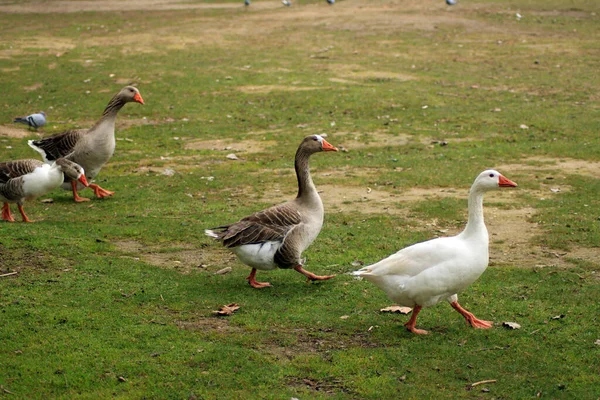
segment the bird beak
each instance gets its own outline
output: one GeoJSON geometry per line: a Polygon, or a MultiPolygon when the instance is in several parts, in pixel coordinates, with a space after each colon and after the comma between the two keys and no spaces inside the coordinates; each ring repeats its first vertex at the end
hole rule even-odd
{"type": "Polygon", "coordinates": [[[325,151],[338,151],[338,149],[337,148],[333,146],[324,139],[323,138],[322,146],[322,150],[325,151]]]}
{"type": "Polygon", "coordinates": [[[88,183],[84,174],[83,174],[78,178],[78,182],[79,181],[86,187],[90,186],[89,185],[89,183],[88,183]]]}
{"type": "Polygon", "coordinates": [[[499,175],[499,184],[498,182],[499,187],[517,187],[518,185],[514,182],[508,179],[502,175],[499,175]]]}
{"type": "Polygon", "coordinates": [[[143,99],[139,93],[136,93],[133,98],[135,102],[137,102],[143,105],[144,104],[144,100],[143,99]]]}

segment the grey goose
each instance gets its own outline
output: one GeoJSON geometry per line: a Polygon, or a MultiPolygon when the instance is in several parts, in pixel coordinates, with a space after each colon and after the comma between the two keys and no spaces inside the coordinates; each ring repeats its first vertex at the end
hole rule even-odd
{"type": "Polygon", "coordinates": [[[332,279],[334,275],[318,276],[304,269],[301,254],[316,239],[322,228],[324,216],[323,204],[311,177],[309,167],[309,158],[312,154],[323,151],[336,151],[338,150],[319,135],[310,135],[303,140],[297,150],[295,157],[295,168],[298,184],[298,193],[295,199],[263,210],[246,217],[235,223],[205,230],[205,234],[222,242],[224,246],[232,250],[241,262],[251,267],[251,272],[247,279],[250,285],[256,289],[270,286],[269,282],[258,282],[255,277],[257,270],[273,270],[277,268],[288,269],[292,268],[312,281],[332,279]]]}
{"type": "MultiPolygon", "coordinates": [[[[118,113],[124,105],[130,102],[144,103],[138,89],[132,86],[127,86],[122,89],[110,100],[101,117],[90,129],[71,130],[38,140],[30,140],[27,144],[40,153],[45,161],[52,161],[64,157],[82,166],[86,172],[86,177],[90,181],[96,177],[101,169],[112,156],[115,149],[115,122],[118,113]]],[[[66,176],[62,187],[66,190],[72,190],[75,202],[89,201],[89,199],[80,197],[77,191],[84,187],[66,176]]],[[[115,193],[104,189],[98,185],[92,183],[88,186],[93,189],[96,196],[102,198],[113,195],[115,193]]]]}

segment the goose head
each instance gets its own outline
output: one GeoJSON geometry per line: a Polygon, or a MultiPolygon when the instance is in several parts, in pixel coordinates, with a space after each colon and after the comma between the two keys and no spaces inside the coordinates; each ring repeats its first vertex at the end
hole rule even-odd
{"type": "Polygon", "coordinates": [[[312,135],[306,137],[299,147],[310,154],[322,151],[338,151],[338,149],[325,140],[322,136],[318,135],[312,135]]]}
{"type": "Polygon", "coordinates": [[[495,190],[504,187],[517,187],[516,183],[503,176],[502,174],[495,170],[490,169],[485,171],[481,172],[475,180],[471,188],[471,191],[486,192],[491,190],[495,190]]]}
{"type": "Polygon", "coordinates": [[[119,92],[117,96],[121,98],[124,102],[135,102],[139,103],[143,105],[144,101],[138,89],[132,86],[126,86],[119,92]]]}
{"type": "Polygon", "coordinates": [[[82,183],[86,187],[90,186],[86,178],[84,169],[80,165],[65,158],[61,158],[56,160],[56,164],[62,171],[66,175],[72,180],[76,180],[82,183]]]}

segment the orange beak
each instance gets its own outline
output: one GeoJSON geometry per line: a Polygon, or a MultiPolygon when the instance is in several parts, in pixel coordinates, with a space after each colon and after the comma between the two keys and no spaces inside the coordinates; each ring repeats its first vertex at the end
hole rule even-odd
{"type": "Polygon", "coordinates": [[[87,186],[88,188],[89,184],[86,179],[85,175],[82,174],[78,179],[78,181],[80,181],[86,188],[87,186]]]}
{"type": "Polygon", "coordinates": [[[514,182],[508,179],[502,175],[500,175],[499,178],[499,187],[517,187],[518,185],[514,182]]]}
{"type": "Polygon", "coordinates": [[[328,142],[324,139],[323,138],[322,147],[323,151],[338,151],[338,149],[337,148],[333,146],[328,142]]]}
{"type": "Polygon", "coordinates": [[[133,98],[135,102],[137,102],[143,105],[144,104],[144,100],[143,99],[139,93],[136,93],[133,98]]]}

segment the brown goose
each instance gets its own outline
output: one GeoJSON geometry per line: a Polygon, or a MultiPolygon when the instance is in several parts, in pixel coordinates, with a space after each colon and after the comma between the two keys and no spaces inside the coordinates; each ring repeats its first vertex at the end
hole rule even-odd
{"type": "Polygon", "coordinates": [[[84,187],[88,185],[83,168],[77,164],[64,158],[60,158],[54,162],[48,163],[43,163],[38,160],[28,159],[5,162],[0,163],[0,199],[4,204],[2,210],[2,219],[11,222],[15,221],[10,212],[9,203],[17,203],[23,222],[32,222],[25,214],[23,208],[24,201],[36,198],[58,187],[63,183],[65,175],[74,180],[81,182],[84,187]]]}
{"type": "MultiPolygon", "coordinates": [[[[45,161],[52,161],[64,157],[82,166],[85,170],[89,180],[95,178],[103,166],[113,155],[115,148],[115,120],[120,109],[128,102],[135,102],[145,104],[137,88],[130,86],[126,86],[117,93],[110,101],[106,107],[100,119],[94,126],[87,130],[71,130],[38,140],[30,140],[28,144],[42,155],[45,161]]],[[[77,190],[84,188],[66,176],[62,187],[66,190],[72,189],[75,202],[89,201],[89,199],[78,196],[77,190]]],[[[104,198],[115,193],[107,190],[95,184],[88,184],[98,198],[104,198]]]]}
{"type": "Polygon", "coordinates": [[[269,282],[257,282],[255,278],[257,270],[272,270],[278,268],[288,269],[292,268],[305,276],[310,280],[329,280],[335,276],[318,276],[303,269],[302,253],[317,237],[323,225],[324,211],[323,204],[310,175],[309,164],[309,157],[314,153],[322,151],[336,151],[338,150],[319,135],[314,135],[304,138],[295,155],[295,167],[298,183],[298,195],[294,200],[260,211],[232,224],[222,226],[204,231],[207,235],[223,242],[224,246],[231,249],[238,257],[240,261],[253,268],[247,279],[250,285],[256,289],[270,286],[269,282]]]}

